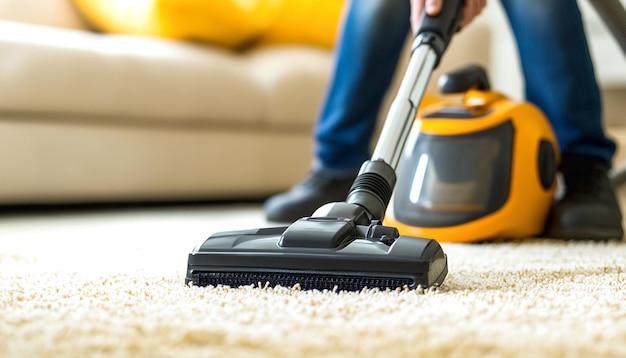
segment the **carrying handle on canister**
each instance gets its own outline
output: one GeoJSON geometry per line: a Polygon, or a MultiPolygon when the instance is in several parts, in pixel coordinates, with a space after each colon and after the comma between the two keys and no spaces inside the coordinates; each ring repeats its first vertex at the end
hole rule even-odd
{"type": "Polygon", "coordinates": [[[459,24],[461,17],[462,8],[464,4],[464,0],[444,0],[440,13],[435,16],[431,16],[423,11],[419,27],[416,34],[416,40],[413,44],[413,51],[418,46],[422,44],[428,44],[435,52],[437,56],[435,67],[438,66],[440,59],[447,48],[453,36],[459,29],[459,24]]]}

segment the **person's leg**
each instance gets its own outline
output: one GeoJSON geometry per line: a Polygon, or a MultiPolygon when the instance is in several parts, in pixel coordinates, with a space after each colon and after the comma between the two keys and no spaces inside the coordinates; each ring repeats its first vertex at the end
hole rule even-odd
{"type": "Polygon", "coordinates": [[[270,198],[265,205],[265,212],[268,219],[274,221],[291,221],[310,214],[324,203],[344,200],[360,167],[369,157],[370,145],[380,107],[394,74],[403,45],[409,32],[410,2],[406,0],[355,0],[350,2],[336,45],[334,69],[314,132],[315,142],[313,168],[308,177],[289,191],[270,198]]]}
{"type": "Polygon", "coordinates": [[[563,154],[573,154],[588,155],[600,157],[609,165],[615,151],[615,144],[606,137],[602,126],[601,100],[579,10],[575,0],[502,0],[503,6],[509,18],[518,46],[525,82],[526,98],[541,108],[550,120],[557,136],[563,154]]]}
{"type": "Polygon", "coordinates": [[[371,0],[365,1],[353,0],[350,6],[336,51],[336,60],[334,72],[315,132],[315,167],[341,171],[358,169],[369,156],[371,138],[374,131],[380,106],[395,71],[402,48],[409,31],[409,17],[410,5],[408,0],[371,0]]]}
{"type": "Polygon", "coordinates": [[[558,140],[562,155],[561,170],[565,185],[565,196],[556,204],[549,222],[548,236],[563,238],[621,238],[623,231],[621,225],[621,213],[607,175],[616,148],[614,142],[607,138],[603,129],[601,99],[579,9],[576,0],[502,0],[518,45],[524,79],[527,99],[541,108],[551,122],[558,140]]]}

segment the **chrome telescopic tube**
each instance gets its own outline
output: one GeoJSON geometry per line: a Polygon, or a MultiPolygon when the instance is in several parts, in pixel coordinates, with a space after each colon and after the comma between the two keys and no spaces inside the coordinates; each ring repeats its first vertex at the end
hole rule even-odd
{"type": "Polygon", "coordinates": [[[371,159],[376,160],[382,160],[396,170],[400,157],[414,120],[419,106],[426,90],[431,74],[437,63],[437,53],[429,46],[424,44],[420,35],[413,42],[413,52],[397,94],[390,107],[379,138],[371,159]]]}

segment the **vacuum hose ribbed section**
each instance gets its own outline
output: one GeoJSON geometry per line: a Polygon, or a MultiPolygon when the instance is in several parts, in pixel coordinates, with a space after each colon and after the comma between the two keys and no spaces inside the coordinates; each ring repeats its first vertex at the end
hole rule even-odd
{"type": "Polygon", "coordinates": [[[392,195],[396,180],[395,171],[390,165],[381,160],[366,161],[362,167],[349,192],[346,202],[359,205],[367,210],[371,216],[371,220],[382,220],[392,195]]]}
{"type": "Polygon", "coordinates": [[[592,4],[599,15],[603,20],[626,55],[626,11],[619,0],[590,0],[591,5],[592,4]]]}

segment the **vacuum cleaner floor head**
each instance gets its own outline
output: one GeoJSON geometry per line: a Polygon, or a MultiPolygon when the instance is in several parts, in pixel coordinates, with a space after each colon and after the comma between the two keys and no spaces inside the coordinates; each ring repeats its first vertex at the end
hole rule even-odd
{"type": "Polygon", "coordinates": [[[425,288],[441,285],[447,273],[447,258],[439,244],[434,240],[401,236],[395,228],[373,224],[368,226],[356,225],[350,219],[302,218],[291,226],[216,233],[195,247],[189,255],[186,282],[199,286],[216,286],[221,285],[236,287],[251,285],[293,287],[297,285],[302,289],[350,291],[359,291],[365,288],[393,289],[400,288],[425,288]]]}
{"type": "Polygon", "coordinates": [[[217,285],[234,286],[251,285],[292,287],[298,285],[303,289],[358,291],[364,289],[427,288],[441,284],[447,273],[447,258],[441,247],[435,240],[418,237],[401,236],[395,227],[381,225],[396,182],[395,170],[410,128],[426,88],[428,80],[441,55],[458,27],[463,0],[447,0],[438,17],[423,15],[407,70],[387,117],[371,160],[364,163],[344,202],[328,203],[316,210],[311,217],[305,217],[287,227],[269,228],[215,234],[196,246],[188,256],[186,283],[202,286],[217,285]]]}

